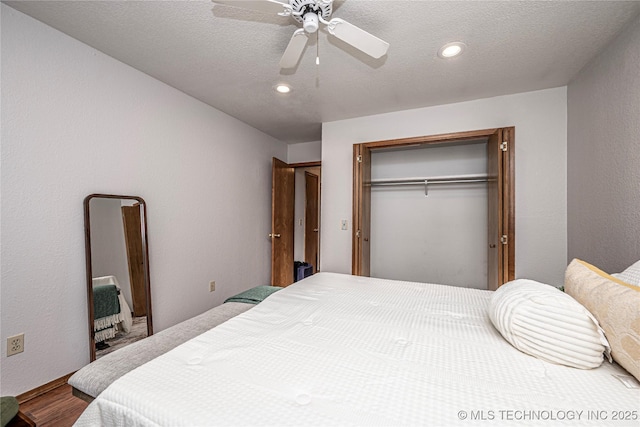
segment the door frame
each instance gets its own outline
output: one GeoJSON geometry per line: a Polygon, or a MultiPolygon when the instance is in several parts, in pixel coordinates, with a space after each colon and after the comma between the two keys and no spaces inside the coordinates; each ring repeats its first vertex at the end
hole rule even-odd
{"type": "MultiPolygon", "coordinates": [[[[321,225],[320,222],[321,198],[321,192],[322,162],[320,161],[313,161],[309,162],[302,162],[292,163],[289,165],[295,169],[319,167],[318,181],[319,180],[318,196],[318,200],[317,204],[318,208],[318,228],[319,230],[321,225]]],[[[315,272],[319,271],[320,255],[320,231],[318,231],[317,236],[317,249],[318,253],[317,258],[317,264],[315,272]]],[[[303,252],[306,256],[306,250],[304,247],[303,252]]],[[[305,220],[305,234],[306,232],[306,218],[305,220]]],[[[306,236],[304,239],[306,246],[306,236]]]]}
{"type": "Polygon", "coordinates": [[[371,217],[371,188],[368,184],[371,180],[371,152],[380,149],[399,148],[413,146],[425,146],[488,138],[499,138],[501,142],[499,147],[501,159],[494,165],[498,168],[497,184],[499,197],[498,220],[490,237],[489,243],[496,239],[501,243],[495,246],[496,252],[497,271],[493,280],[495,284],[489,284],[488,288],[494,290],[501,285],[515,278],[515,132],[515,127],[505,127],[407,138],[366,142],[353,145],[353,202],[352,213],[353,217],[352,242],[352,274],[366,276],[370,275],[370,247],[369,236],[371,217]]]}
{"type": "Polygon", "coordinates": [[[304,171],[305,177],[304,228],[304,235],[303,239],[304,243],[303,251],[304,255],[304,262],[310,263],[313,267],[313,274],[319,272],[319,247],[320,235],[319,231],[320,223],[320,175],[308,171],[308,169],[304,171]]]}
{"type": "MultiPolygon", "coordinates": [[[[276,195],[273,172],[275,160],[283,163],[289,168],[295,169],[309,167],[319,167],[321,172],[321,161],[290,163],[286,163],[281,160],[274,157],[272,160],[272,218],[271,231],[269,235],[272,242],[271,247],[271,285],[276,286],[287,286],[293,283],[293,267],[294,257],[292,253],[290,262],[291,268],[286,267],[289,263],[281,256],[277,256],[276,244],[274,236],[281,233],[275,231],[274,216],[274,211],[276,195]],[[286,265],[282,268],[290,270],[291,274],[291,282],[287,284],[288,280],[277,278],[275,274],[276,259],[283,259],[286,265]]],[[[290,225],[290,230],[286,230],[291,233],[291,239],[293,239],[295,227],[294,209],[287,209],[286,214],[292,217],[286,218],[284,222],[290,225]]],[[[295,203],[295,174],[294,172],[293,185],[294,196],[292,202],[295,203]]],[[[293,242],[290,247],[293,254],[293,242]]],[[[320,204],[320,200],[317,202],[320,204]]]]}

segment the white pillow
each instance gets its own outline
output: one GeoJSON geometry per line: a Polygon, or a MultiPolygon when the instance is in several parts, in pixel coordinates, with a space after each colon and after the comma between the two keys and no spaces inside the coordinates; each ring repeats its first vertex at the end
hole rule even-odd
{"type": "Polygon", "coordinates": [[[548,362],[584,369],[596,368],[602,364],[604,352],[609,356],[610,347],[597,321],[590,312],[570,296],[552,286],[525,279],[517,279],[501,286],[492,296],[489,309],[489,314],[492,322],[505,339],[518,350],[548,362]]]}
{"type": "Polygon", "coordinates": [[[612,276],[617,278],[621,280],[626,283],[631,284],[635,286],[640,286],[640,260],[639,260],[622,272],[616,274],[612,274],[612,276]]]}

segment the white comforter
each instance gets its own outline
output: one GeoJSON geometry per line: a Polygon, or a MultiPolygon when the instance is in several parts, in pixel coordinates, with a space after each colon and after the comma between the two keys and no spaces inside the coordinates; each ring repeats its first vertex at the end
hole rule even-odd
{"type": "Polygon", "coordinates": [[[491,325],[486,309],[491,292],[438,285],[374,279],[321,272],[272,295],[258,306],[201,335],[133,371],[113,383],[87,409],[78,421],[77,426],[116,425],[128,426],[291,425],[383,425],[388,426],[515,425],[638,425],[640,389],[628,387],[639,384],[620,368],[606,362],[598,369],[586,371],[554,365],[524,354],[511,347],[491,325]]]}

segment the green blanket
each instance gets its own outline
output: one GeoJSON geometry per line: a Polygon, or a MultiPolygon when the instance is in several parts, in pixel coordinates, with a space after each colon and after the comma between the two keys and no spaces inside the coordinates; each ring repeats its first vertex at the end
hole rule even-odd
{"type": "Polygon", "coordinates": [[[6,426],[17,414],[19,410],[19,406],[18,402],[16,398],[12,396],[4,396],[0,398],[1,407],[0,405],[1,425],[2,427],[6,426]]]}
{"type": "Polygon", "coordinates": [[[99,285],[93,287],[94,319],[98,319],[111,316],[120,313],[120,307],[116,285],[99,285]]]}
{"type": "Polygon", "coordinates": [[[262,285],[255,287],[231,297],[223,302],[239,302],[251,304],[257,304],[261,302],[273,293],[282,289],[282,287],[262,285]]]}

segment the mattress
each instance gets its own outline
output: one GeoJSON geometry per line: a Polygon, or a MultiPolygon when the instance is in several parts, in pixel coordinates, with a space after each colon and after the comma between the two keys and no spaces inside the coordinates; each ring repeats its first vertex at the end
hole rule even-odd
{"type": "Polygon", "coordinates": [[[68,380],[68,384],[88,396],[95,398],[117,379],[136,368],[166,352],[239,314],[248,310],[255,305],[245,303],[229,302],[213,308],[197,316],[193,317],[155,334],[121,348],[98,359],[74,373],[68,380]]]}
{"type": "Polygon", "coordinates": [[[491,291],[325,273],[316,274],[275,293],[258,306],[187,342],[121,377],[94,400],[77,422],[78,426],[113,425],[141,426],[288,425],[368,425],[544,425],[637,425],[640,397],[639,384],[618,366],[605,362],[599,369],[583,370],[551,364],[520,352],[507,343],[491,324],[487,312],[491,291]]]}

